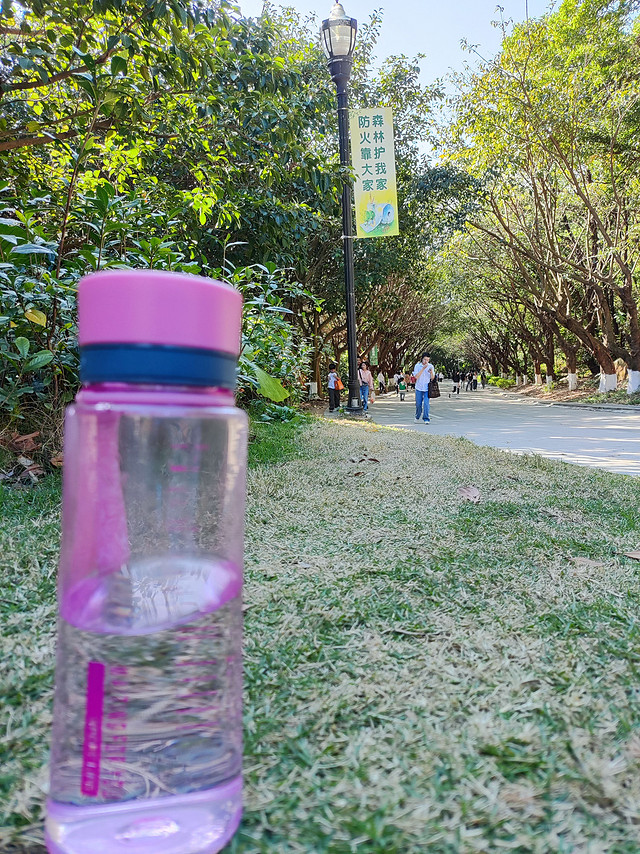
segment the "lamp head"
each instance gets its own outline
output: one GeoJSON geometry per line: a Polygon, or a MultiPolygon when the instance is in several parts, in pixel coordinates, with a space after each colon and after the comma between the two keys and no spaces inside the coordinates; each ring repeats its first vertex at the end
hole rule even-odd
{"type": "Polygon", "coordinates": [[[321,31],[322,44],[326,55],[329,60],[336,58],[351,58],[354,52],[357,29],[357,20],[347,16],[341,3],[336,0],[328,18],[322,22],[321,31]]]}
{"type": "Polygon", "coordinates": [[[349,78],[357,31],[357,20],[347,16],[341,3],[336,0],[328,18],[322,22],[320,34],[323,48],[327,57],[331,75],[337,85],[345,85],[349,78]]]}

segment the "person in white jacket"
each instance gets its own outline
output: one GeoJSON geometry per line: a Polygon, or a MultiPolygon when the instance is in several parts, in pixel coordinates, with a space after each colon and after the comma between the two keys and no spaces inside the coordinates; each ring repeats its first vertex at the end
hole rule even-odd
{"type": "Polygon", "coordinates": [[[431,380],[435,375],[435,371],[433,367],[430,363],[430,354],[423,353],[420,361],[415,366],[413,370],[413,375],[416,379],[415,391],[416,403],[416,410],[415,421],[418,422],[423,418],[424,423],[430,423],[429,410],[429,406],[428,387],[431,380]]]}

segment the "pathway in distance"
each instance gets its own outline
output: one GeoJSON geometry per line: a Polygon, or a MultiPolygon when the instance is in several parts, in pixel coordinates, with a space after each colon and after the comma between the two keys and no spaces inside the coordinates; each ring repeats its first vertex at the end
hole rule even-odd
{"type": "Polygon", "coordinates": [[[477,444],[501,448],[517,453],[537,454],[578,464],[602,468],[610,471],[640,476],[640,407],[630,407],[628,412],[621,410],[602,410],[547,404],[491,388],[449,396],[451,385],[450,379],[441,383],[442,396],[431,403],[429,424],[415,423],[415,403],[413,394],[408,394],[403,403],[393,393],[377,397],[369,412],[372,421],[381,425],[416,430],[421,432],[464,437],[477,444]]]}

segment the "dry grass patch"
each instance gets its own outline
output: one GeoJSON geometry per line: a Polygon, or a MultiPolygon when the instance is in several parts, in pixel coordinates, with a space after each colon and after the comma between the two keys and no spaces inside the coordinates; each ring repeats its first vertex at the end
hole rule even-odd
{"type": "Polygon", "coordinates": [[[247,565],[247,652],[248,770],[248,808],[243,831],[231,850],[239,852],[340,852],[637,851],[640,790],[637,726],[638,595],[637,564],[621,555],[638,544],[638,480],[534,458],[518,458],[459,440],[338,422],[316,424],[303,433],[303,456],[279,468],[259,469],[250,475],[247,565]],[[472,485],[480,491],[479,502],[468,501],[459,490],[472,485]]]}

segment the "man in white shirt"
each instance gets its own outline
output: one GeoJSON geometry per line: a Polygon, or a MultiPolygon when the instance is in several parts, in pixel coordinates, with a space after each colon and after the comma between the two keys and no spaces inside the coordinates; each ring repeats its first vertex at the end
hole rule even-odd
{"type": "Polygon", "coordinates": [[[419,422],[422,416],[425,424],[430,421],[429,412],[429,404],[428,389],[429,383],[435,375],[435,371],[433,367],[430,363],[430,355],[423,352],[421,361],[416,364],[413,370],[413,375],[416,379],[415,391],[416,405],[416,410],[415,421],[419,422]]]}

